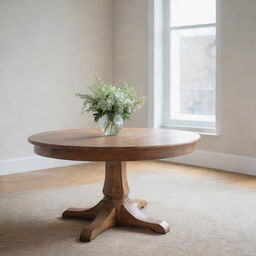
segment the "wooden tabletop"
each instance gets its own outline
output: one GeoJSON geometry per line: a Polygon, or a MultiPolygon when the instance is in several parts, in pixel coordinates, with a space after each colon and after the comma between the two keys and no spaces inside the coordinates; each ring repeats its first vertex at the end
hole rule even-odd
{"type": "Polygon", "coordinates": [[[117,136],[104,136],[100,130],[96,128],[91,129],[78,129],[51,131],[41,133],[30,136],[28,140],[33,144],[35,153],[44,156],[54,158],[72,160],[97,161],[124,161],[145,160],[167,158],[186,154],[192,152],[200,138],[198,134],[192,132],[172,130],[162,129],[134,128],[124,128],[117,136]]]}

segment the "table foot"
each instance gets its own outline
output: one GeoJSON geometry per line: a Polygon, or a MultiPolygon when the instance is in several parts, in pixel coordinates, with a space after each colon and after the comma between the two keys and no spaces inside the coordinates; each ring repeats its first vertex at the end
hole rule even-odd
{"type": "Polygon", "coordinates": [[[105,205],[101,208],[96,217],[81,233],[80,238],[81,241],[88,242],[96,238],[98,234],[99,234],[108,229],[116,224],[116,218],[115,220],[116,214],[116,210],[114,206],[110,204],[103,204],[105,205]]]}
{"type": "Polygon", "coordinates": [[[97,205],[93,207],[88,209],[82,208],[70,208],[62,213],[63,218],[71,218],[94,219],[90,224],[85,227],[81,233],[80,238],[81,241],[88,242],[96,238],[99,234],[108,229],[116,225],[128,226],[146,228],[150,229],[157,233],[164,234],[169,231],[169,225],[165,221],[161,221],[150,218],[146,216],[139,210],[147,205],[147,201],[138,199],[135,200],[127,199],[120,201],[109,201],[108,199],[104,199],[97,204],[97,205]]]}
{"type": "Polygon", "coordinates": [[[80,236],[80,240],[83,241],[88,242],[96,238],[98,234],[116,225],[128,226],[146,228],[150,229],[157,233],[164,234],[169,231],[169,225],[164,221],[149,218],[139,211],[147,205],[147,201],[139,199],[132,200],[128,198],[129,189],[127,179],[125,162],[118,162],[106,161],[105,178],[103,189],[104,198],[95,206],[89,209],[69,208],[62,214],[63,218],[73,218],[94,219],[91,223],[85,227],[80,236]]]}
{"type": "Polygon", "coordinates": [[[101,200],[98,204],[91,208],[69,208],[63,212],[62,217],[65,218],[75,218],[90,219],[94,219],[96,216],[103,203],[101,200]]]}
{"type": "Polygon", "coordinates": [[[148,228],[157,233],[164,234],[170,231],[170,228],[168,223],[167,222],[151,218],[148,217],[141,212],[138,208],[136,204],[136,203],[131,202],[127,202],[122,205],[121,210],[121,217],[119,223],[126,226],[131,226],[135,227],[148,228]]]}

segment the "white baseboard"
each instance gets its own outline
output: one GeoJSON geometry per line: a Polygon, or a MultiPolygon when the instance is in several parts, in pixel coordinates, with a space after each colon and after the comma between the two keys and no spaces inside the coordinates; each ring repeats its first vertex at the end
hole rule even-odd
{"type": "Polygon", "coordinates": [[[34,156],[21,158],[10,159],[4,160],[0,160],[0,175],[5,175],[19,173],[36,170],[51,168],[63,166],[74,165],[84,163],[86,162],[77,161],[61,160],[49,158],[42,157],[35,155],[34,156]]]}
{"type": "MultiPolygon", "coordinates": [[[[178,163],[191,165],[210,168],[218,169],[228,171],[252,175],[256,176],[256,158],[228,154],[197,150],[191,154],[179,157],[164,159],[162,160],[178,163]]],[[[85,163],[86,162],[76,161],[61,160],[55,159],[42,157],[35,155],[34,156],[14,159],[0,160],[0,175],[3,175],[19,173],[36,170],[58,167],[63,166],[73,165],[85,163]]]]}
{"type": "Polygon", "coordinates": [[[174,158],[162,159],[172,162],[191,165],[203,167],[211,168],[239,173],[252,175],[256,176],[256,158],[237,155],[228,154],[206,151],[202,151],[198,150],[190,154],[174,158]]]}

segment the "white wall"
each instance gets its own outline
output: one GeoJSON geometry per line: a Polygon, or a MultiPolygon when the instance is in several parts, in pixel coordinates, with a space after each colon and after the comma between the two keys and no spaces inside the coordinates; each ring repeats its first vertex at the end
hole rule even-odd
{"type": "MultiPolygon", "coordinates": [[[[101,74],[105,80],[119,83],[125,80],[136,88],[139,96],[148,95],[149,72],[148,37],[148,5],[151,0],[46,0],[42,1],[26,0],[1,0],[0,5],[0,132],[1,136],[0,151],[0,165],[2,159],[25,157],[32,155],[32,146],[26,140],[29,135],[41,131],[53,129],[88,127],[95,126],[90,116],[80,116],[80,101],[72,95],[76,92],[86,91],[85,85],[91,82],[95,72],[101,74]]],[[[256,10],[256,0],[221,0],[221,29],[220,33],[222,53],[221,60],[221,136],[204,136],[198,148],[204,152],[215,152],[212,162],[217,163],[219,159],[228,159],[226,163],[230,169],[229,163],[233,161],[233,166],[239,164],[242,171],[245,165],[240,163],[241,157],[247,163],[248,171],[256,160],[256,132],[256,74],[255,70],[256,62],[256,28],[255,24],[256,10]]],[[[144,106],[126,126],[147,127],[148,122],[147,106],[144,106]]],[[[9,162],[2,162],[4,166],[10,166],[9,162]]],[[[203,153],[203,155],[211,157],[213,154],[203,153]]],[[[37,165],[37,159],[32,166],[37,165]]],[[[198,157],[202,156],[201,152],[198,157]]]]}
{"type": "Polygon", "coordinates": [[[0,0],[0,134],[1,138],[0,147],[0,159],[18,158],[32,155],[32,145],[27,142],[27,137],[33,133],[53,129],[88,127],[95,125],[89,116],[80,116],[81,101],[73,95],[77,92],[82,92],[86,90],[86,84],[91,83],[96,72],[108,81],[112,81],[112,0],[46,0],[42,1],[28,0],[0,0]]]}
{"type": "MultiPolygon", "coordinates": [[[[113,3],[113,11],[114,15],[113,22],[113,48],[114,52],[113,69],[113,81],[116,85],[125,79],[130,85],[135,87],[138,96],[147,96],[148,73],[147,72],[148,59],[147,36],[148,23],[147,16],[148,11],[147,8],[147,0],[115,0],[113,3]]],[[[141,109],[134,113],[132,121],[126,121],[125,125],[127,126],[146,127],[147,123],[147,102],[141,109]]]]}
{"type": "Polygon", "coordinates": [[[256,116],[255,112],[256,108],[256,30],[255,22],[256,12],[256,1],[252,0],[225,0],[221,2],[221,35],[220,33],[222,55],[221,60],[221,123],[221,136],[215,137],[205,136],[200,144],[200,148],[204,150],[208,150],[252,157],[256,157],[256,116]]]}
{"type": "MultiPolygon", "coordinates": [[[[256,29],[255,23],[256,11],[256,1],[252,0],[221,0],[221,29],[220,33],[222,54],[221,59],[221,136],[202,136],[202,140],[198,147],[201,150],[251,157],[256,158],[256,116],[255,112],[256,108],[256,29]]],[[[147,94],[148,86],[148,74],[147,63],[148,39],[147,28],[148,16],[148,0],[114,0],[114,24],[114,40],[115,49],[114,54],[114,79],[118,80],[123,77],[127,78],[131,84],[133,84],[140,93],[147,94]]],[[[145,109],[142,115],[138,115],[131,125],[147,127],[148,121],[145,109]]]]}

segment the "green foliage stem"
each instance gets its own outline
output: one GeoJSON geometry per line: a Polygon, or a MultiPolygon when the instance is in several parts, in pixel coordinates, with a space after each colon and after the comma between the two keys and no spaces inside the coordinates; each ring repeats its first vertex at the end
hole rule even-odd
{"type": "Polygon", "coordinates": [[[136,93],[134,88],[129,86],[125,81],[121,87],[117,87],[103,83],[101,78],[97,74],[96,78],[96,82],[91,86],[89,86],[91,92],[87,94],[83,94],[79,93],[75,95],[81,98],[83,103],[82,108],[82,113],[88,112],[92,112],[96,123],[103,115],[108,115],[110,121],[114,119],[115,115],[120,115],[124,120],[131,119],[131,115],[136,109],[140,108],[145,101],[145,97],[140,98],[136,98],[136,93]]]}

